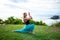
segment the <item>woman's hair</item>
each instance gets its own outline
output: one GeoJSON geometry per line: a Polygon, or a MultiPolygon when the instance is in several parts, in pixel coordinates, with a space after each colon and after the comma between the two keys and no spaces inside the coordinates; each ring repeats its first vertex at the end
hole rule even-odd
{"type": "Polygon", "coordinates": [[[27,14],[25,11],[23,14],[23,18],[24,18],[28,15],[27,14]]]}
{"type": "Polygon", "coordinates": [[[26,18],[27,14],[25,11],[23,14],[23,21],[22,19],[23,23],[25,21],[24,18],[26,18]]]}

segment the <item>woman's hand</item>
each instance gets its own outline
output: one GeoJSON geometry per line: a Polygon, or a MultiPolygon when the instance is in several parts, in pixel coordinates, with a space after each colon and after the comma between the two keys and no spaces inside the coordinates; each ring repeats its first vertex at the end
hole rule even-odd
{"type": "Polygon", "coordinates": [[[30,17],[30,12],[28,12],[28,13],[30,17]]]}
{"type": "Polygon", "coordinates": [[[30,18],[32,19],[31,14],[30,16],[30,12],[28,12],[30,18]]]}

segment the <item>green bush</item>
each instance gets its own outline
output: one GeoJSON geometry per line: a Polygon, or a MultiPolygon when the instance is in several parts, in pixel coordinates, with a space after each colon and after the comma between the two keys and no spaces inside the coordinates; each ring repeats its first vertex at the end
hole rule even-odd
{"type": "Polygon", "coordinates": [[[6,20],[5,21],[6,24],[13,24],[14,22],[14,17],[12,16],[10,17],[6,20]]]}
{"type": "Polygon", "coordinates": [[[10,17],[6,20],[5,21],[6,24],[21,24],[22,22],[22,20],[17,18],[15,18],[12,16],[10,17]]]}
{"type": "Polygon", "coordinates": [[[40,20],[39,25],[43,25],[43,22],[41,21],[40,20]]]}
{"type": "Polygon", "coordinates": [[[38,20],[37,22],[35,22],[36,25],[40,25],[39,24],[38,20]]]}
{"type": "Polygon", "coordinates": [[[35,24],[35,21],[34,20],[30,20],[31,25],[32,24],[35,24]]]}
{"type": "MultiPolygon", "coordinates": [[[[15,16],[10,16],[12,17],[8,17],[7,20],[4,21],[5,24],[26,24],[24,23],[23,23],[21,19],[15,18],[13,17],[15,16]]],[[[44,25],[46,24],[41,21],[40,22],[38,21],[30,20],[31,25],[32,24],[40,25],[44,25]]],[[[0,19],[0,23],[4,22],[2,21],[4,20],[0,19]]]]}
{"type": "Polygon", "coordinates": [[[0,20],[0,24],[3,24],[4,22],[1,18],[0,20]]]}
{"type": "Polygon", "coordinates": [[[41,25],[47,25],[41,21],[40,22],[38,21],[30,20],[31,25],[32,24],[41,25]]]}
{"type": "Polygon", "coordinates": [[[14,24],[22,24],[22,20],[17,18],[14,20],[14,24]]]}
{"type": "Polygon", "coordinates": [[[10,24],[10,21],[8,20],[3,21],[6,23],[4,24],[10,24]]]}
{"type": "Polygon", "coordinates": [[[52,27],[60,27],[60,22],[57,23],[52,25],[52,27]]]}

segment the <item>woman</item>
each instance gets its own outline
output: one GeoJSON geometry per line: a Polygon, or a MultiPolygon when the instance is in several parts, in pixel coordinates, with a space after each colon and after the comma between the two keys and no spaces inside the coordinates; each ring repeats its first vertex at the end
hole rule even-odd
{"type": "Polygon", "coordinates": [[[29,33],[34,34],[33,29],[34,31],[34,24],[30,24],[30,22],[29,22],[32,18],[29,12],[28,15],[26,14],[28,13],[23,13],[23,22],[26,24],[24,28],[20,30],[16,30],[13,32],[16,32],[27,33],[25,32],[29,33]],[[28,16],[29,14],[29,17],[26,16],[28,16]]]}

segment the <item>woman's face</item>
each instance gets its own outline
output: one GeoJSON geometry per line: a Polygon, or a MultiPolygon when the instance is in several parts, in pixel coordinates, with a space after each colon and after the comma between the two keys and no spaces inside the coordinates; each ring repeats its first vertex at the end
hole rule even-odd
{"type": "Polygon", "coordinates": [[[27,13],[25,13],[25,16],[27,16],[27,13]]]}
{"type": "Polygon", "coordinates": [[[24,16],[27,16],[27,13],[24,13],[24,16]]]}

